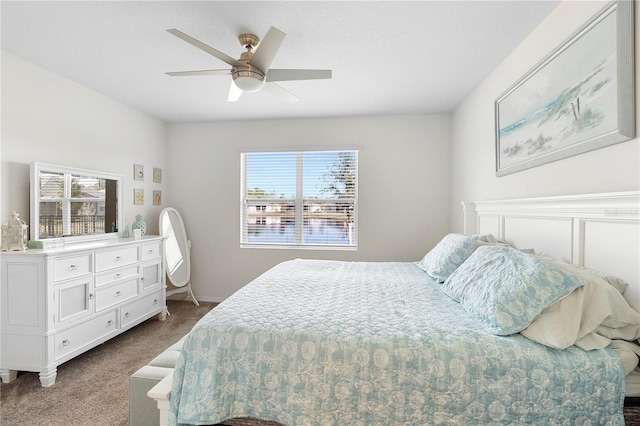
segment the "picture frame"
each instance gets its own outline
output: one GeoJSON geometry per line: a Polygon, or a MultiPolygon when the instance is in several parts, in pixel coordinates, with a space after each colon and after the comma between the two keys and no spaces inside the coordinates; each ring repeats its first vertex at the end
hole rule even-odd
{"type": "Polygon", "coordinates": [[[161,205],[162,203],[162,192],[158,190],[153,190],[153,205],[161,205]]]}
{"type": "Polygon", "coordinates": [[[162,183],[162,169],[160,168],[155,168],[154,166],[153,171],[153,182],[158,183],[162,183]]]}
{"type": "Polygon", "coordinates": [[[144,179],[144,166],[140,164],[134,164],[134,180],[139,181],[143,181],[144,179]]]}
{"type": "Polygon", "coordinates": [[[502,176],[635,138],[634,83],[634,21],[633,2],[615,1],[608,4],[553,51],[495,100],[495,138],[496,176],[502,176]]]}
{"type": "Polygon", "coordinates": [[[143,205],[144,203],[144,189],[134,189],[134,205],[143,205]]]}

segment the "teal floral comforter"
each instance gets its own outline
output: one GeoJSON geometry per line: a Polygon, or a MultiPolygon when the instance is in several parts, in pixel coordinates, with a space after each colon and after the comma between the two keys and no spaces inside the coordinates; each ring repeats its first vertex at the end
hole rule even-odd
{"type": "Polygon", "coordinates": [[[279,264],[234,294],[201,319],[188,336],[175,369],[170,404],[169,424],[211,424],[235,417],[253,417],[289,425],[385,425],[600,424],[623,425],[624,375],[618,358],[609,348],[587,352],[574,347],[558,351],[533,342],[520,335],[496,336],[488,333],[456,302],[449,298],[430,277],[413,263],[379,263],[295,260],[279,264]]]}

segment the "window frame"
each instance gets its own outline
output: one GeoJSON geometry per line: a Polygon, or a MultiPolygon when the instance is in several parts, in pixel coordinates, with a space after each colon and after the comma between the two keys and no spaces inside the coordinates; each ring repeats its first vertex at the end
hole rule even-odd
{"type": "Polygon", "coordinates": [[[303,149],[287,150],[256,150],[248,149],[240,151],[241,174],[240,191],[240,248],[246,248],[317,250],[334,250],[357,251],[358,247],[358,194],[359,154],[360,148],[350,148],[303,149]],[[355,154],[355,182],[353,198],[315,198],[303,197],[303,158],[306,153],[334,152],[339,153],[346,152],[355,154]],[[247,168],[246,159],[249,154],[296,154],[296,192],[294,198],[262,198],[251,200],[247,197],[247,168]],[[353,244],[308,243],[303,241],[304,236],[305,206],[309,201],[320,203],[337,204],[343,202],[353,204],[352,222],[353,224],[352,235],[353,244]],[[248,236],[248,205],[253,203],[257,207],[267,206],[273,203],[281,204],[286,203],[295,205],[295,222],[294,229],[296,243],[268,242],[250,242],[244,239],[248,236]]]}

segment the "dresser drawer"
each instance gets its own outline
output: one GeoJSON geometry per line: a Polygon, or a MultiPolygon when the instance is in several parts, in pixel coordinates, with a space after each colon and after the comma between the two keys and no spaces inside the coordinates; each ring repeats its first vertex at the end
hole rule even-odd
{"type": "Polygon", "coordinates": [[[150,313],[158,310],[161,306],[160,299],[161,301],[161,296],[159,292],[148,295],[141,299],[131,303],[121,308],[121,328],[141,318],[150,313]]]}
{"type": "Polygon", "coordinates": [[[91,273],[91,253],[69,257],[56,258],[54,261],[54,281],[61,281],[82,276],[91,273]]]}
{"type": "Polygon", "coordinates": [[[138,277],[138,266],[130,266],[128,267],[122,268],[109,271],[96,276],[95,283],[96,287],[102,286],[108,284],[124,279],[138,277]]]}
{"type": "Polygon", "coordinates": [[[99,316],[55,334],[55,359],[57,360],[82,348],[87,345],[108,335],[116,331],[116,312],[115,310],[99,316]]]}
{"type": "Polygon", "coordinates": [[[138,280],[137,278],[97,290],[96,293],[96,311],[99,311],[108,307],[119,304],[137,295],[138,293],[138,280]]]}
{"type": "Polygon", "coordinates": [[[161,242],[158,241],[142,245],[141,250],[141,260],[144,261],[151,259],[160,257],[160,252],[161,242]]]}
{"type": "Polygon", "coordinates": [[[102,251],[96,253],[96,272],[101,272],[113,268],[118,268],[122,266],[130,265],[138,261],[138,247],[133,246],[116,250],[102,251]]]}

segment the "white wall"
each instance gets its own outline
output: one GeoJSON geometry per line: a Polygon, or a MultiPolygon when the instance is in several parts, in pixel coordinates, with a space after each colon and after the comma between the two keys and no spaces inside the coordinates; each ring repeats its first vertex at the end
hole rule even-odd
{"type": "Polygon", "coordinates": [[[180,208],[193,244],[193,281],[196,294],[204,300],[222,300],[268,268],[281,261],[297,257],[308,257],[353,260],[417,260],[445,234],[449,227],[449,160],[450,116],[417,116],[288,120],[168,125],[105,96],[34,65],[6,52],[2,52],[2,135],[0,182],[0,220],[5,221],[13,208],[28,222],[29,216],[29,163],[37,161],[96,170],[124,175],[126,216],[130,227],[136,214],[144,214],[149,233],[158,233],[158,211],[169,205],[180,208]],[[360,155],[359,251],[265,250],[239,248],[240,148],[271,148],[322,147],[328,145],[333,147],[357,145],[363,148],[360,155]],[[133,188],[144,188],[146,198],[144,206],[133,206],[133,188]],[[133,163],[145,165],[146,177],[143,182],[133,180],[133,163]],[[151,194],[154,189],[163,191],[163,206],[152,206],[151,194]],[[163,184],[152,183],[152,167],[163,168],[163,184]],[[411,206],[399,216],[399,205],[411,206]]]}
{"type": "Polygon", "coordinates": [[[221,300],[278,262],[294,258],[314,258],[379,261],[410,261],[419,259],[449,230],[449,160],[450,116],[414,116],[283,120],[169,125],[168,152],[171,164],[167,178],[169,198],[166,203],[181,211],[192,244],[192,282],[196,296],[204,300],[221,300]],[[363,148],[359,155],[359,251],[240,249],[240,148],[293,149],[307,147],[338,147],[358,145],[363,148]]]}
{"type": "Polygon", "coordinates": [[[119,174],[125,176],[125,211],[130,228],[137,214],[142,214],[148,224],[148,234],[158,234],[158,214],[162,206],[152,206],[152,190],[163,190],[166,185],[152,182],[152,167],[167,168],[166,145],[166,124],[141,112],[43,69],[3,51],[1,58],[2,75],[1,84],[2,117],[1,139],[1,201],[0,222],[5,221],[13,209],[29,224],[29,168],[32,161],[43,162],[119,174]],[[145,203],[141,206],[133,206],[133,187],[145,189],[145,203]],[[144,164],[146,176],[143,182],[133,180],[133,163],[144,164]]]}
{"type": "MultiPolygon", "coordinates": [[[[453,231],[462,232],[462,215],[460,201],[468,201],[572,194],[635,190],[640,189],[640,139],[635,139],[502,177],[495,177],[494,100],[602,8],[607,2],[566,1],[561,3],[456,110],[452,118],[452,166],[451,223],[453,231]]],[[[636,76],[636,127],[640,130],[640,44],[636,30],[635,66],[636,76]]],[[[635,14],[636,29],[640,20],[640,8],[636,3],[635,14]]]]}

